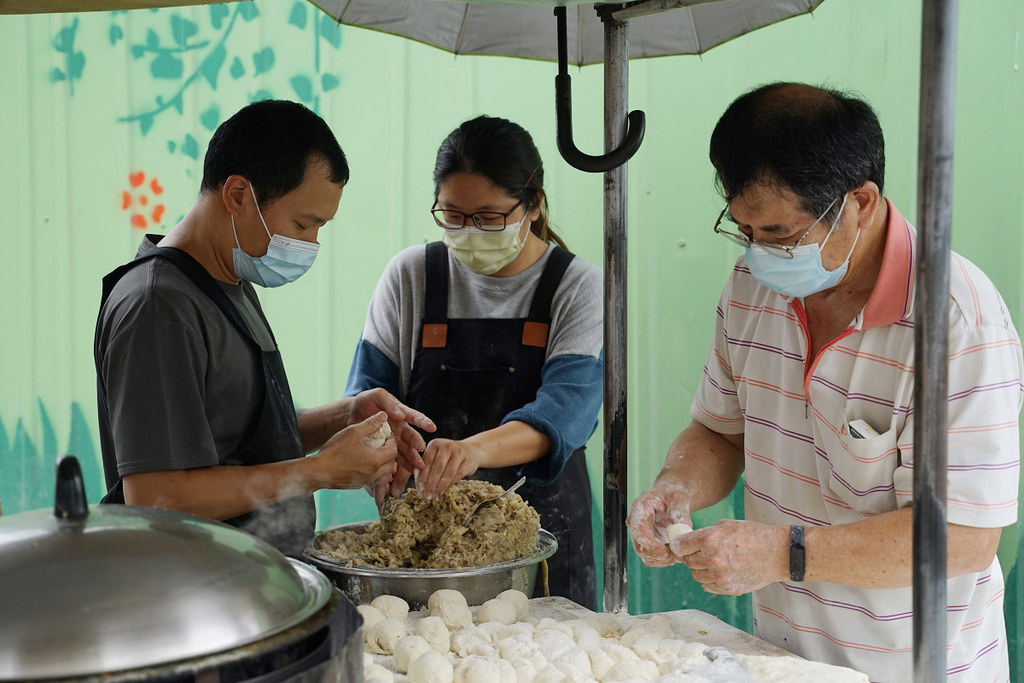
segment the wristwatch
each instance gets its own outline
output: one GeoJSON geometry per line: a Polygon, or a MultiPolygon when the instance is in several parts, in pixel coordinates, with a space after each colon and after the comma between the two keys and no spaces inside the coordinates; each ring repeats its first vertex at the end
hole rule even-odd
{"type": "Polygon", "coordinates": [[[789,565],[791,581],[800,582],[804,581],[806,568],[806,551],[804,537],[804,525],[791,525],[790,532],[789,565]]]}

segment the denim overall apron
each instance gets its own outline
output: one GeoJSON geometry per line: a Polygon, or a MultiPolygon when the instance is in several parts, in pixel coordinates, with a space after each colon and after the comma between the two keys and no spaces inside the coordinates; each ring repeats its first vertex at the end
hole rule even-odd
{"type": "MultiPolygon", "coordinates": [[[[116,269],[103,278],[101,308],[106,302],[115,285],[129,270],[152,258],[165,258],[177,267],[208,296],[260,355],[264,389],[263,405],[258,419],[250,425],[238,448],[223,460],[222,465],[245,466],[264,464],[305,457],[298,427],[296,413],[280,353],[276,348],[272,351],[263,351],[228,296],[204,268],[187,253],[175,248],[158,247],[148,253],[116,269]]],[[[299,557],[314,531],[316,518],[315,506],[312,495],[303,495],[268,505],[224,522],[253,534],[272,544],[284,554],[299,557]]],[[[100,503],[124,503],[123,482],[119,478],[100,503]]],[[[106,417],[108,409],[102,393],[99,397],[99,409],[106,417]]]]}
{"type": "MultiPolygon", "coordinates": [[[[448,319],[448,288],[449,278],[447,249],[440,241],[426,245],[425,315],[410,377],[407,404],[432,418],[438,429],[425,438],[462,439],[500,425],[504,415],[533,401],[541,382],[553,296],[573,255],[557,246],[549,255],[526,319],[448,319]]],[[[564,597],[596,611],[596,574],[593,552],[590,482],[586,467],[585,450],[581,447],[570,456],[559,479],[549,487],[526,484],[516,491],[539,512],[542,527],[554,534],[560,547],[548,561],[550,594],[564,597]]],[[[507,487],[519,479],[524,466],[481,469],[470,477],[507,487]]],[[[533,597],[541,597],[543,588],[539,573],[533,597]]]]}

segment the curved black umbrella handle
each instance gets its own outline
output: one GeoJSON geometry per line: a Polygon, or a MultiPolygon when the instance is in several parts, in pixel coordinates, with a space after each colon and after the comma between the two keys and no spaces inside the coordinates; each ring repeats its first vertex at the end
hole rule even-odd
{"type": "Polygon", "coordinates": [[[635,110],[629,113],[627,119],[627,128],[622,142],[619,147],[603,155],[589,155],[582,152],[577,148],[573,139],[572,122],[571,82],[567,66],[567,39],[565,6],[554,8],[558,29],[559,72],[556,76],[555,83],[557,146],[563,158],[573,167],[586,172],[606,172],[624,164],[637,152],[643,140],[645,129],[645,115],[643,111],[635,110]]]}

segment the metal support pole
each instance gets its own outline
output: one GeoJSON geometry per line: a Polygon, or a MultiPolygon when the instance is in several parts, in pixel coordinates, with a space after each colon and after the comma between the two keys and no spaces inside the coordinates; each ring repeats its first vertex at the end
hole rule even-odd
{"type": "Polygon", "coordinates": [[[918,222],[920,229],[917,252],[915,360],[914,455],[913,591],[914,683],[932,683],[946,679],[946,571],[947,559],[946,518],[948,354],[947,321],[951,219],[957,0],[927,0],[923,3],[918,174],[918,222]]]}
{"type": "MultiPolygon", "coordinates": [[[[626,573],[626,532],[625,528],[627,484],[626,373],[626,163],[605,172],[604,217],[605,294],[604,325],[605,368],[604,373],[604,583],[603,609],[607,612],[625,612],[627,608],[626,573]]],[[[627,118],[628,86],[628,22],[619,22],[606,15],[604,24],[605,38],[604,92],[605,96],[605,150],[615,150],[623,139],[627,118]]]]}

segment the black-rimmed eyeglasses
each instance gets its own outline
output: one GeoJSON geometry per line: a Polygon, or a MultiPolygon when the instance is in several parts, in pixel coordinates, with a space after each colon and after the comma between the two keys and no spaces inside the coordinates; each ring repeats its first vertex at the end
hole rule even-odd
{"type": "Polygon", "coordinates": [[[755,245],[759,246],[774,255],[784,258],[792,259],[794,250],[800,245],[814,227],[821,222],[837,201],[833,200],[824,211],[793,245],[786,245],[756,241],[741,232],[733,231],[720,226],[729,209],[728,204],[720,213],[714,225],[714,232],[721,235],[746,248],[755,245]]]}
{"type": "Polygon", "coordinates": [[[481,211],[468,214],[460,211],[438,208],[436,200],[431,212],[436,223],[445,230],[460,230],[471,224],[480,230],[497,232],[506,229],[508,217],[525,202],[521,199],[508,212],[481,211]]]}

